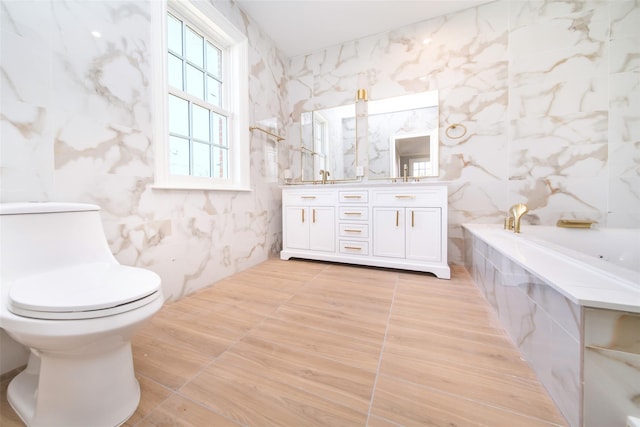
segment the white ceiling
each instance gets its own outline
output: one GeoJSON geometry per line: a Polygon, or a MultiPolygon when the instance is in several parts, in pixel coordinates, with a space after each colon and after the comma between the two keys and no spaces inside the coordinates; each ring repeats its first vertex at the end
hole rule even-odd
{"type": "Polygon", "coordinates": [[[403,26],[415,23],[490,2],[490,0],[235,0],[239,5],[260,27],[288,57],[293,57],[367,36],[385,32],[403,26]]]}

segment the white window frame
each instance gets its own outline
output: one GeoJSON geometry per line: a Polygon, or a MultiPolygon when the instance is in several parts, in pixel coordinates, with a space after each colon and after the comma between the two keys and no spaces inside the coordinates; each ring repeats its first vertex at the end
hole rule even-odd
{"type": "Polygon", "coordinates": [[[192,3],[184,0],[151,1],[152,15],[151,45],[152,50],[151,73],[153,126],[155,163],[154,188],[165,189],[184,189],[250,191],[250,157],[248,111],[248,41],[245,35],[226,19],[219,11],[209,4],[201,1],[192,3]],[[176,175],[170,173],[169,153],[168,104],[169,91],[167,65],[168,50],[167,43],[167,15],[169,11],[185,21],[207,37],[221,44],[227,51],[226,59],[223,63],[225,80],[223,84],[226,99],[225,108],[231,112],[227,124],[229,149],[228,170],[228,179],[220,179],[204,177],[176,175]]]}

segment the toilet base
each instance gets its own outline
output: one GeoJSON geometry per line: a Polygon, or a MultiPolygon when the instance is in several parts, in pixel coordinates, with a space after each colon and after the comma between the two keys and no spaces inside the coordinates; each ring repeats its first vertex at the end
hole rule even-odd
{"type": "Polygon", "coordinates": [[[140,389],[134,373],[130,341],[126,342],[107,352],[95,354],[68,354],[46,353],[38,354],[32,349],[27,368],[13,379],[9,385],[7,395],[9,403],[27,426],[66,427],[100,426],[111,427],[122,425],[136,411],[140,398],[140,389]]]}

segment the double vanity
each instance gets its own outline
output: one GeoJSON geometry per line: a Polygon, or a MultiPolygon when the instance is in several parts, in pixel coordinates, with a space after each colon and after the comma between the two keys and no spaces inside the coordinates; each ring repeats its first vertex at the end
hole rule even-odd
{"type": "Polygon", "coordinates": [[[450,269],[447,263],[447,187],[441,183],[428,183],[412,182],[408,183],[297,185],[283,187],[283,248],[280,259],[299,258],[410,270],[433,273],[439,278],[450,279],[450,269]]]}
{"type": "Polygon", "coordinates": [[[450,270],[447,261],[447,185],[437,181],[425,181],[439,176],[438,157],[438,91],[431,91],[405,95],[368,102],[366,90],[357,90],[356,103],[306,112],[300,116],[301,137],[299,162],[300,173],[294,177],[290,170],[287,184],[283,188],[283,242],[282,259],[300,258],[428,272],[442,279],[450,279],[450,270]]]}

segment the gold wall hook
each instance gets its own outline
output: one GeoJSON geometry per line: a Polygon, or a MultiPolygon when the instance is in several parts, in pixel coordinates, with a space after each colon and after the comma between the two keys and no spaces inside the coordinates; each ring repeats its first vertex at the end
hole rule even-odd
{"type": "Polygon", "coordinates": [[[357,90],[356,101],[362,100],[366,102],[367,100],[368,102],[368,94],[366,89],[359,89],[357,90]]]}

